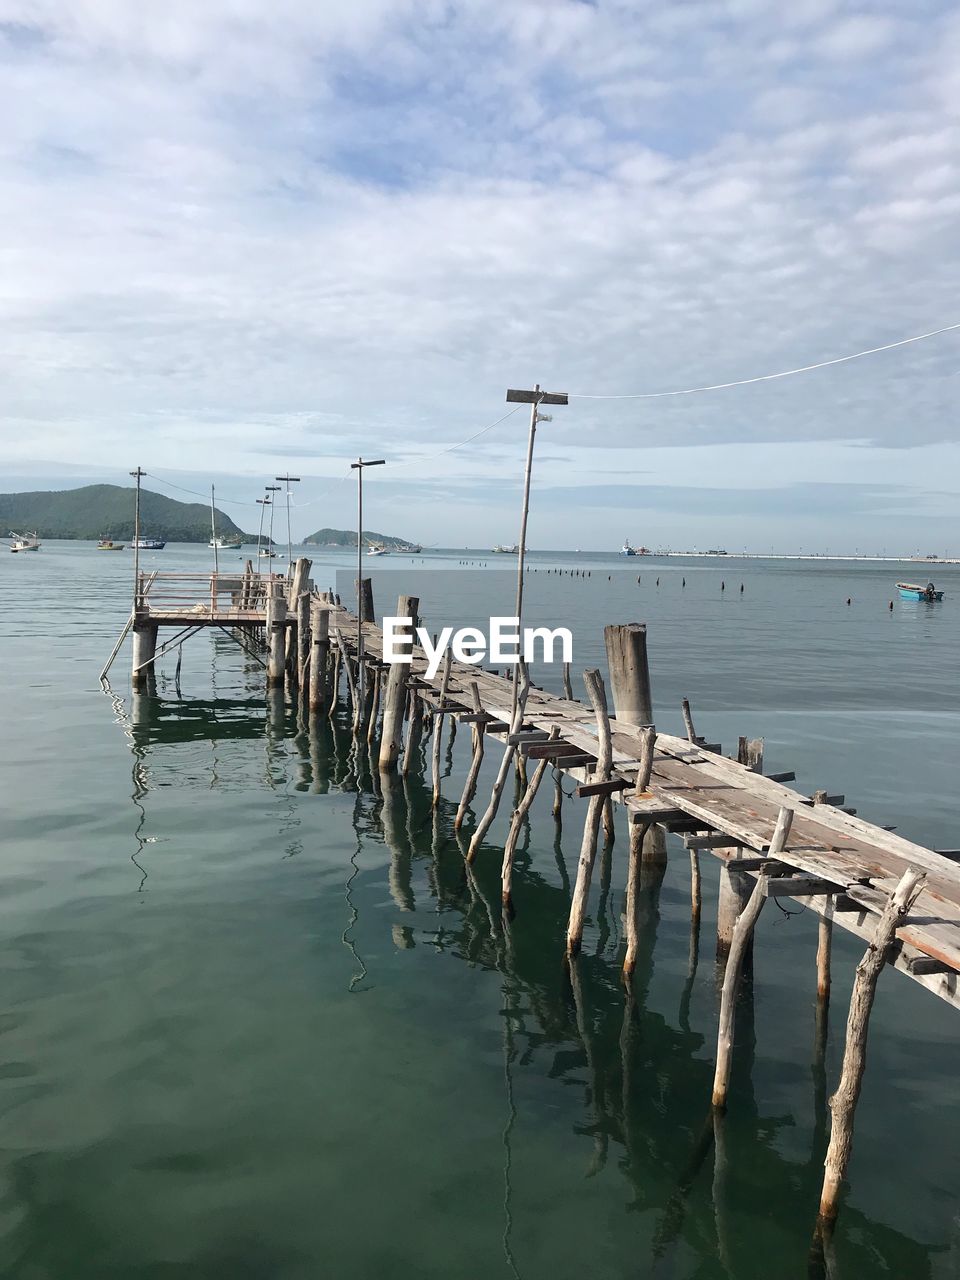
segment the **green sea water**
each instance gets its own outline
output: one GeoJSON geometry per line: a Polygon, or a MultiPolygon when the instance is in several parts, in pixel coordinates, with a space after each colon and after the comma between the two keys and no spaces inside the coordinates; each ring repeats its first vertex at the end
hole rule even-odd
{"type": "MultiPolygon", "coordinates": [[[[129,610],[132,560],[82,544],[47,543],[37,555],[0,556],[0,678],[3,700],[0,854],[0,1273],[25,1280],[391,1277],[757,1278],[824,1274],[809,1255],[827,1135],[826,1097],[837,1079],[852,972],[863,944],[837,931],[827,1060],[814,1056],[815,918],[769,906],[758,927],[754,977],[740,1009],[730,1108],[718,1136],[707,1126],[716,1035],[715,864],[706,854],[700,946],[692,967],[688,856],[672,837],[663,887],[645,895],[642,958],[630,993],[619,984],[626,828],[598,863],[583,954],[572,983],[560,960],[585,806],[567,799],[559,832],[544,788],[520,844],[513,928],[502,930],[498,881],[507,805],[470,874],[451,826],[470,755],[466,726],[444,750],[444,801],[434,814],[422,769],[385,788],[340,716],[308,727],[283,695],[266,696],[262,669],[223,633],[189,641],[177,687],[172,657],[161,662],[155,695],[131,697],[125,649],[104,693],[96,677],[129,610]]],[[[937,567],[942,606],[900,602],[893,582],[924,567],[830,562],[656,560],[534,555],[527,618],[573,627],[576,669],[601,664],[604,622],[647,621],[657,725],[678,732],[681,697],[690,697],[699,731],[731,750],[739,733],[765,737],[767,770],[796,769],[798,789],[840,792],[864,815],[932,847],[958,844],[960,569],[937,567]]],[[[833,1276],[920,1278],[960,1276],[958,1013],[898,974],[882,976],[845,1200],[828,1264],[833,1276]]],[[[500,559],[465,553],[374,566],[378,613],[404,591],[419,593],[430,628],[512,609],[512,588],[500,559]]],[[[146,568],[207,570],[210,551],[174,545],[144,557],[146,568]]],[[[350,556],[318,553],[316,583],[350,591],[350,556]]],[[[491,744],[479,793],[488,796],[499,751],[491,744]]],[[[541,669],[538,681],[559,689],[557,671],[541,669]]]]}

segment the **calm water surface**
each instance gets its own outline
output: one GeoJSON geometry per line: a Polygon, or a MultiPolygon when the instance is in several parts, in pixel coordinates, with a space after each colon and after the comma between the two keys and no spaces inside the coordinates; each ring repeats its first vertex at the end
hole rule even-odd
{"type": "MultiPolygon", "coordinates": [[[[630,997],[619,986],[625,832],[598,868],[579,979],[572,988],[559,961],[583,810],[570,800],[558,836],[545,787],[521,847],[512,938],[503,938],[497,909],[503,813],[469,878],[451,827],[470,752],[464,727],[448,753],[444,805],[434,818],[420,774],[382,793],[339,719],[307,732],[282,697],[266,698],[261,669],[223,634],[187,644],[178,693],[165,658],[155,698],[129,696],[129,650],[114,670],[112,697],[96,678],[130,607],[131,557],[49,542],[38,555],[0,555],[0,680],[3,694],[0,1075],[0,1271],[23,1279],[312,1277],[736,1277],[805,1276],[826,1140],[825,1094],[836,1084],[850,980],[863,945],[837,934],[828,1059],[822,1072],[813,1059],[816,919],[768,907],[758,929],[754,985],[742,1008],[731,1103],[718,1151],[705,1136],[717,1020],[712,935],[716,869],[707,857],[699,965],[690,973],[688,860],[675,842],[658,904],[648,902],[642,959],[630,997]]],[[[796,769],[798,788],[840,791],[863,814],[930,845],[957,846],[960,570],[936,567],[943,605],[889,604],[897,576],[926,577],[924,566],[534,556],[528,618],[574,626],[577,669],[600,663],[604,621],[647,621],[658,726],[680,730],[679,699],[690,697],[699,731],[730,748],[739,733],[766,736],[768,770],[796,769]]],[[[882,978],[833,1275],[950,1278],[960,1274],[958,1014],[890,972],[882,978]]],[[[431,627],[511,610],[510,578],[501,561],[461,555],[375,565],[377,609],[417,591],[431,627]]],[[[206,549],[174,546],[145,556],[146,568],[207,569],[206,549]]],[[[350,590],[349,556],[315,553],[317,585],[350,590]]],[[[491,747],[479,795],[485,801],[499,752],[491,747]]]]}

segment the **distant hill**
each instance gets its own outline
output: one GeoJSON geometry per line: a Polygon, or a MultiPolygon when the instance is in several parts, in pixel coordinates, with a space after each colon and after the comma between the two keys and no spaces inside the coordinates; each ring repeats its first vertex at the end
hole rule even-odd
{"type": "MultiPolygon", "coordinates": [[[[91,485],[69,490],[0,494],[0,533],[36,531],[41,538],[94,540],[102,537],[126,541],[134,537],[135,489],[113,485],[91,485]]],[[[144,536],[172,541],[207,542],[210,537],[210,508],[200,503],[185,503],[142,488],[141,493],[141,531],[144,536]]],[[[242,532],[229,516],[216,510],[217,534],[238,534],[242,532]]]]}
{"type": "MultiPolygon", "coordinates": [[[[303,543],[324,546],[334,546],[348,548],[357,546],[357,538],[356,531],[328,528],[323,528],[305,538],[303,543]]],[[[363,534],[363,545],[368,546],[372,543],[378,543],[393,550],[412,545],[409,540],[365,530],[363,534]]]]}

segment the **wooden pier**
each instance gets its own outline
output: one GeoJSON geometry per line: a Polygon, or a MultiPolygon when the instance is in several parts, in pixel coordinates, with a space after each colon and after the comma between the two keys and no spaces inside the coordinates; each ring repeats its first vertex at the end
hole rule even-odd
{"type": "MultiPolygon", "coordinates": [[[[851,1144],[853,1115],[859,1092],[870,1009],[881,969],[887,963],[948,1003],[960,1008],[960,862],[858,818],[841,796],[803,795],[787,786],[793,775],[763,776],[763,741],[741,738],[731,756],[697,735],[689,703],[681,708],[686,737],[660,733],[653,725],[645,627],[639,624],[610,625],[605,631],[612,707],[600,671],[584,672],[585,702],[535,688],[521,663],[514,679],[448,658],[431,679],[423,649],[409,644],[410,665],[383,662],[383,634],[375,624],[369,580],[362,585],[362,623],[329,592],[318,592],[309,578],[310,561],[299,560],[288,577],[247,571],[228,575],[140,574],[128,629],[134,636],[133,682],[140,687],[150,680],[156,660],[204,628],[221,628],[264,664],[268,685],[288,683],[307,717],[332,715],[345,685],[354,735],[366,741],[383,775],[408,770],[425,733],[434,733],[432,760],[433,805],[441,804],[440,745],[445,725],[470,725],[472,759],[462,794],[446,798],[457,805],[455,831],[477,814],[465,855],[468,863],[491,852],[487,838],[513,772],[523,784],[500,857],[504,930],[523,928],[512,903],[513,856],[519,830],[545,777],[570,778],[582,799],[584,826],[566,936],[556,942],[576,969],[599,840],[613,839],[615,811],[628,826],[623,980],[629,984],[641,940],[640,886],[646,863],[664,857],[665,844],[643,839],[652,827],[679,835],[690,859],[692,926],[699,930],[702,852],[721,862],[717,952],[722,977],[712,1106],[720,1113],[726,1105],[734,1038],[733,1014],[757,919],[769,897],[794,899],[820,917],[817,954],[818,1036],[825,1037],[833,930],[837,925],[868,943],[853,986],[841,1083],[831,1102],[833,1121],[819,1220],[824,1229],[834,1220],[851,1144]],[[484,752],[493,742],[500,749],[490,798],[473,806],[484,752]],[[161,645],[164,628],[174,633],[161,645]]],[[[395,614],[416,620],[418,600],[401,596],[395,614]]],[[[562,791],[557,785],[553,812],[559,817],[562,791]]],[[[565,695],[573,693],[569,670],[564,673],[565,695]]]]}

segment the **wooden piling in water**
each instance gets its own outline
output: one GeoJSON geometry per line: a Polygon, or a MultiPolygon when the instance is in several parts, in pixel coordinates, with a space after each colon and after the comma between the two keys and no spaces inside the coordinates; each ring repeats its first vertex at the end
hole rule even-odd
{"type": "Polygon", "coordinates": [[[286,633],[287,603],[281,591],[280,583],[275,581],[272,585],[272,593],[267,601],[266,622],[268,648],[267,681],[268,687],[284,683],[286,658],[286,633]]]}
{"type": "Polygon", "coordinates": [[[898,927],[910,909],[924,884],[925,876],[911,867],[902,876],[879,918],[873,939],[857,967],[848,1016],[844,1054],[839,1084],[829,1103],[831,1112],[831,1135],[824,1164],[825,1172],[819,1209],[819,1223],[828,1228],[836,1218],[839,1206],[839,1196],[852,1148],[854,1114],[861,1089],[865,1066],[867,1033],[878,981],[898,927]]]}
{"type": "Polygon", "coordinates": [[[154,670],[154,657],[157,647],[158,625],[137,618],[133,626],[132,677],[132,687],[137,690],[143,687],[154,670]]]}
{"type": "MultiPolygon", "coordinates": [[[[580,950],[593,867],[595,861],[600,822],[605,799],[604,795],[594,795],[590,797],[585,821],[576,881],[568,924],[566,947],[567,957],[575,956],[580,950]]],[[[584,683],[597,718],[599,744],[597,765],[593,776],[596,781],[608,781],[612,760],[612,740],[604,685],[599,670],[584,672],[584,683]]]]}
{"type": "MultiPolygon", "coordinates": [[[[288,614],[296,618],[299,598],[306,589],[312,562],[303,556],[296,560],[286,600],[288,614]]],[[[287,627],[285,641],[285,662],[293,677],[296,678],[297,669],[297,657],[299,650],[298,627],[295,622],[293,626],[287,627]]]]}
{"type": "Polygon", "coordinates": [[[436,809],[439,804],[441,795],[441,754],[444,722],[445,716],[445,705],[449,683],[452,659],[451,653],[448,648],[445,654],[443,672],[441,680],[439,706],[437,710],[432,753],[432,807],[436,809]]]}
{"type": "Polygon", "coordinates": [[[329,612],[320,601],[313,601],[311,608],[311,635],[308,709],[317,713],[323,709],[326,699],[327,665],[329,650],[329,612]]]}
{"type": "Polygon", "coordinates": [[[618,722],[638,726],[652,723],[653,717],[645,623],[610,624],[603,630],[615,717],[618,722]]]}
{"type": "Polygon", "coordinates": [[[407,739],[400,767],[401,776],[406,777],[415,768],[424,729],[424,703],[416,687],[409,687],[407,695],[406,719],[407,723],[407,739]]]}
{"type": "MultiPolygon", "coordinates": [[[[407,691],[407,664],[395,662],[390,666],[383,697],[383,720],[378,764],[381,770],[392,770],[397,768],[402,744],[402,733],[407,691]]],[[[413,630],[416,626],[419,598],[402,594],[398,600],[396,617],[410,619],[411,634],[409,639],[400,641],[396,647],[400,653],[411,653],[413,645],[413,630]]]]}
{"type": "MultiPolygon", "coordinates": [[[[738,919],[734,929],[723,982],[718,1027],[718,1042],[712,1101],[715,1108],[722,1110],[726,1107],[734,1041],[734,1015],[742,977],[744,955],[758,918],[766,902],[766,871],[761,869],[752,893],[738,919]]],[[[772,857],[784,850],[793,819],[793,811],[781,806],[768,853],[772,857]]]]}
{"type": "Polygon", "coordinates": [[[648,830],[651,824],[649,820],[629,821],[629,845],[625,911],[626,950],[621,973],[627,983],[634,972],[639,945],[639,900],[644,842],[648,830]]]}
{"type": "Polygon", "coordinates": [[[296,636],[297,644],[295,668],[297,684],[302,696],[308,685],[308,668],[310,652],[310,598],[308,593],[304,591],[299,596],[296,603],[297,621],[297,632],[296,636]]]}
{"type": "MultiPolygon", "coordinates": [[[[473,734],[473,748],[471,762],[454,822],[454,832],[459,832],[465,817],[466,811],[475,794],[478,777],[484,753],[484,723],[482,718],[475,720],[472,726],[473,734]]],[[[481,718],[483,709],[477,681],[471,681],[470,689],[474,714],[481,718]]]]}
{"type": "MultiPolygon", "coordinates": [[[[495,780],[488,806],[481,818],[469,844],[466,857],[468,862],[473,862],[482,841],[493,822],[498,811],[501,797],[518,747],[508,741],[505,745],[503,758],[495,780]]],[[[530,688],[530,682],[526,665],[521,661],[522,683],[518,690],[517,704],[511,727],[511,733],[517,733],[523,722],[523,717],[530,688]]]]}

